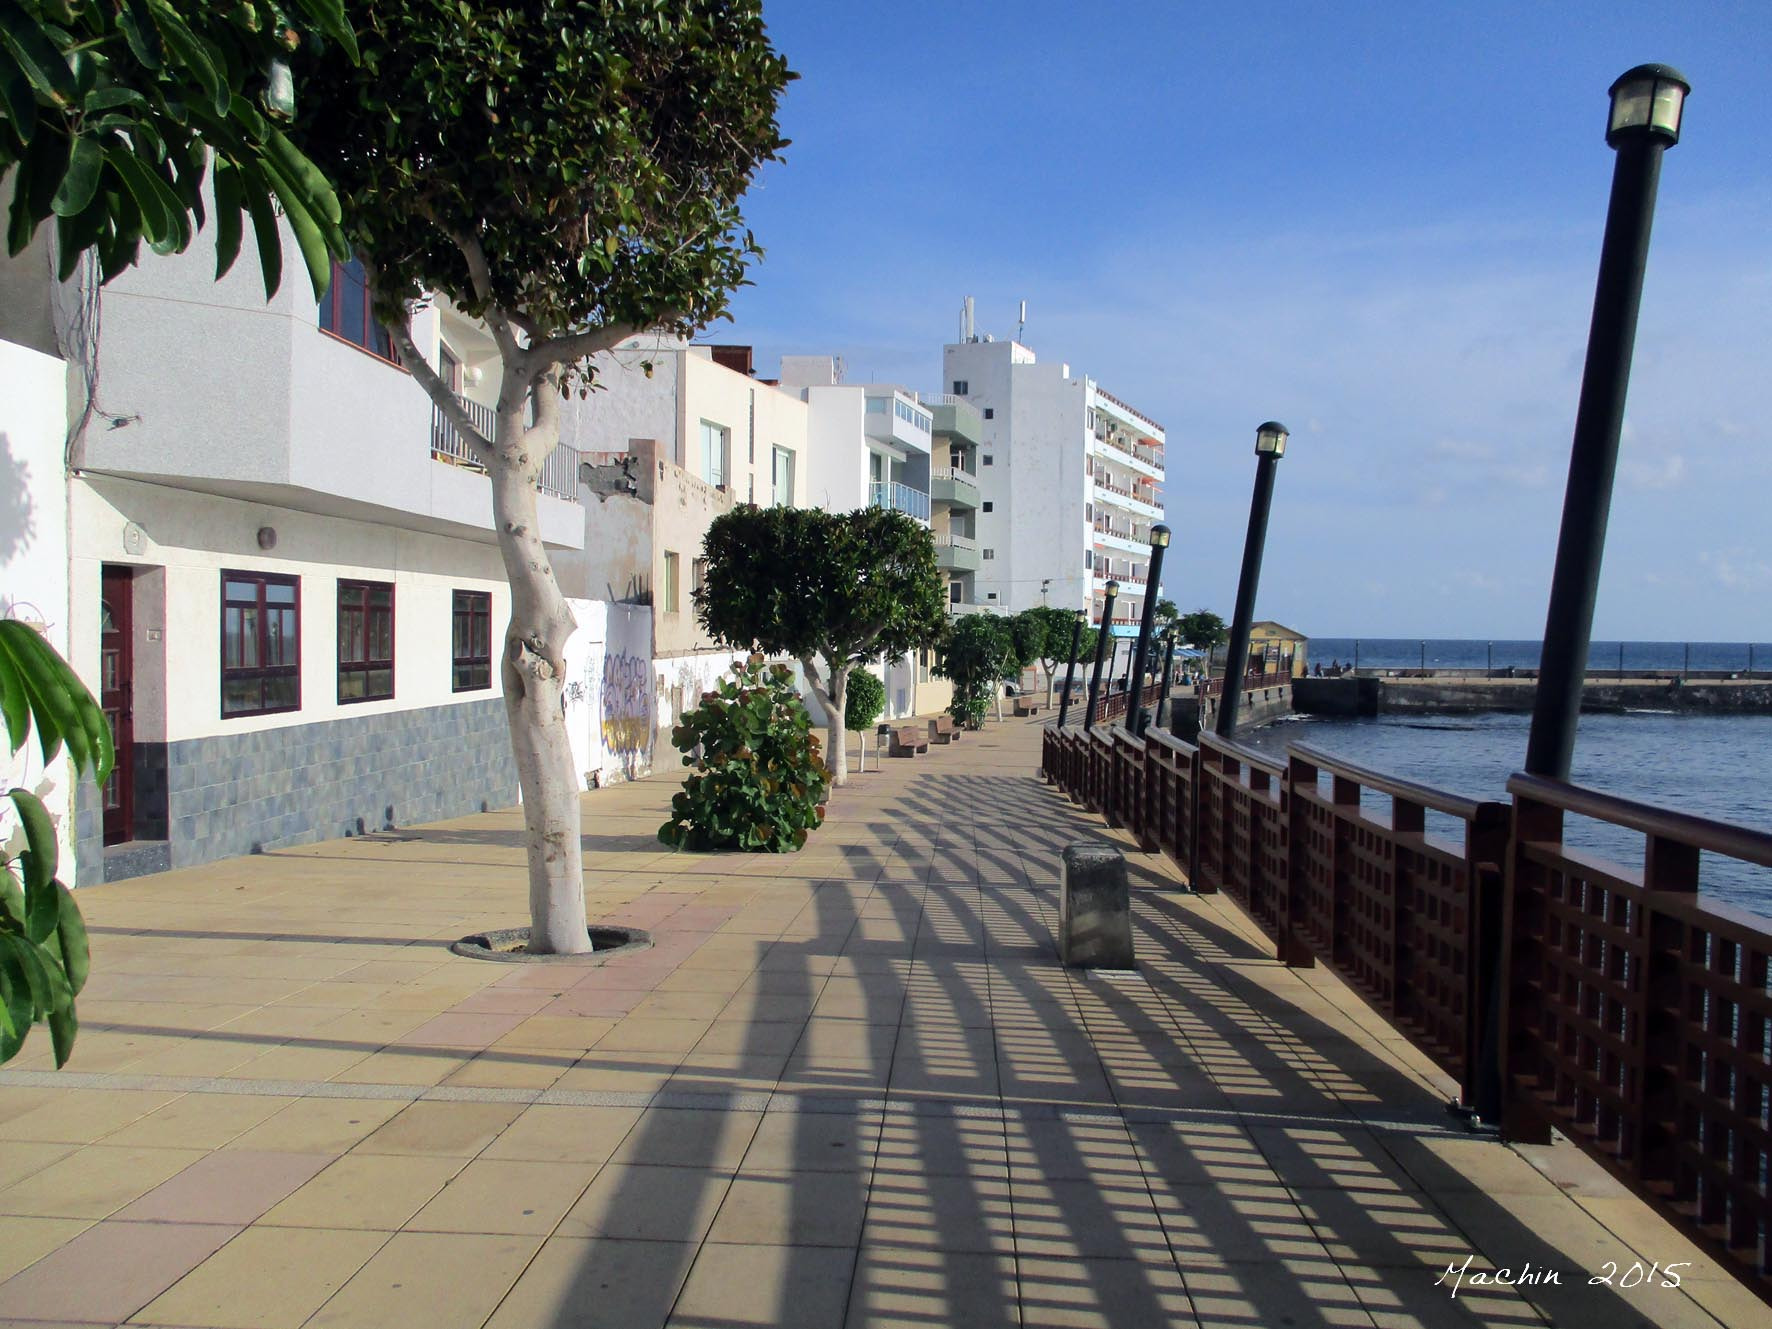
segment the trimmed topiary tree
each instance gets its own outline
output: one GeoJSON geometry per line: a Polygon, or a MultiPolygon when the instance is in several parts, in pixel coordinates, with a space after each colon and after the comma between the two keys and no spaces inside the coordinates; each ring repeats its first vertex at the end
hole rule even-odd
{"type": "MultiPolygon", "coordinates": [[[[863,669],[857,669],[847,680],[845,707],[845,727],[847,731],[861,735],[860,749],[861,763],[865,768],[866,743],[865,733],[875,725],[884,710],[886,697],[884,684],[877,677],[863,669]]],[[[842,757],[846,763],[846,749],[842,757]]]]}
{"type": "Polygon", "coordinates": [[[685,849],[787,852],[803,847],[810,831],[822,823],[829,778],[809,714],[795,690],[792,671],[784,665],[766,666],[759,655],[743,662],[673,728],[672,741],[693,771],[672,801],[672,817],[658,831],[663,843],[685,849]]]}
{"type": "Polygon", "coordinates": [[[949,712],[961,727],[975,730],[981,728],[993,695],[999,689],[1005,666],[1013,657],[1014,652],[1003,621],[989,614],[975,614],[958,618],[937,650],[935,672],[953,681],[954,690],[949,712]]]}

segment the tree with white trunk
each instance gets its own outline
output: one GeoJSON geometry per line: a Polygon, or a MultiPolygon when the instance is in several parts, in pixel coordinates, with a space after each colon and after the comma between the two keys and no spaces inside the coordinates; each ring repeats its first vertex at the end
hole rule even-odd
{"type": "Polygon", "coordinates": [[[575,626],[538,529],[537,486],[544,464],[559,442],[562,395],[594,389],[588,358],[649,329],[687,336],[720,316],[759,249],[742,224],[739,201],[758,168],[786,146],[776,124],[777,101],[793,75],[768,40],[756,0],[533,0],[521,5],[355,0],[344,7],[360,50],[357,64],[323,53],[294,57],[302,99],[289,138],[334,182],[345,229],[367,272],[374,303],[413,379],[461,436],[490,477],[496,536],[513,597],[499,668],[524,810],[534,953],[588,951],[580,836],[580,804],[562,708],[564,647],[575,626]],[[431,297],[442,297],[484,325],[499,349],[496,429],[486,435],[412,340],[411,313],[431,297]]]}
{"type": "Polygon", "coordinates": [[[946,600],[930,531],[902,513],[871,507],[848,513],[744,505],[720,516],[711,525],[703,546],[708,568],[694,598],[698,619],[709,634],[739,649],[788,656],[800,662],[808,685],[827,717],[826,763],[836,784],[846,784],[847,766],[844,732],[848,683],[853,669],[883,656],[892,660],[938,643],[946,628],[946,600]]]}

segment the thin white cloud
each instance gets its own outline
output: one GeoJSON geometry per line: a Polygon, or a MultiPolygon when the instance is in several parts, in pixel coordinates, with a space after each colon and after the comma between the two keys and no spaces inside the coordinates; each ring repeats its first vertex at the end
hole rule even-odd
{"type": "Polygon", "coordinates": [[[1626,483],[1632,488],[1645,491],[1666,491],[1680,486],[1687,478],[1687,465],[1683,455],[1674,453],[1653,462],[1629,460],[1622,463],[1622,470],[1626,483]]]}

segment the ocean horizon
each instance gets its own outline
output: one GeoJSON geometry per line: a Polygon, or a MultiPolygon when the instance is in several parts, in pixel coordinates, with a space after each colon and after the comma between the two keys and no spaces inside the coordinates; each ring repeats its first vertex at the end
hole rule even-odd
{"type": "MultiPolygon", "coordinates": [[[[1542,639],[1346,637],[1310,637],[1306,655],[1310,665],[1357,664],[1361,668],[1397,669],[1425,667],[1431,669],[1537,669],[1542,649],[1542,639]]],[[[1772,643],[1741,641],[1652,641],[1608,639],[1591,642],[1587,668],[1590,673],[1650,671],[1721,673],[1772,672],[1772,643]]]]}

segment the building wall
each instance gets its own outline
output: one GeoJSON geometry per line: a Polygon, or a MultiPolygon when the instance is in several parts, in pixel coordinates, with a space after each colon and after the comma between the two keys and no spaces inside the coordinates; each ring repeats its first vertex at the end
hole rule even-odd
{"type": "MultiPolygon", "coordinates": [[[[63,452],[66,433],[67,365],[60,359],[9,341],[0,341],[0,478],[0,616],[35,626],[58,653],[68,654],[68,551],[63,452]]],[[[46,768],[34,736],[18,754],[0,754],[0,776],[6,788],[21,786],[39,795],[57,827],[62,855],[71,863],[74,841],[69,765],[64,755],[46,768]]],[[[10,837],[18,822],[10,800],[0,801],[0,842],[10,837]]],[[[83,680],[97,693],[96,671],[82,671],[83,680]]]]}
{"type": "MultiPolygon", "coordinates": [[[[266,301],[250,234],[235,266],[216,282],[212,239],[207,231],[182,255],[152,258],[118,276],[101,291],[100,400],[119,427],[87,429],[75,462],[84,471],[135,477],[336,516],[353,517],[448,535],[492,535],[491,484],[478,472],[432,459],[432,403],[407,372],[319,328],[317,302],[302,276],[290,271],[276,295],[266,301]]],[[[542,538],[553,546],[576,546],[584,536],[579,507],[551,495],[537,495],[542,538]]],[[[435,363],[439,333],[439,311],[430,305],[413,318],[414,341],[435,363]]],[[[285,255],[297,252],[287,237],[285,255]]]]}
{"type": "MultiPolygon", "coordinates": [[[[495,546],[109,477],[76,478],[68,490],[74,553],[70,567],[71,658],[86,677],[96,676],[101,573],[107,563],[137,569],[134,585],[136,769],[148,780],[140,824],[171,838],[172,867],[342,833],[360,817],[372,828],[390,819],[401,824],[507,805],[517,796],[499,696],[496,643],[509,616],[509,595],[495,546]],[[221,570],[271,571],[300,577],[301,709],[279,714],[222,717],[220,706],[221,570]],[[391,581],[395,588],[395,697],[341,705],[337,697],[337,579],[391,581]],[[493,643],[492,687],[456,694],[451,687],[453,590],[490,593],[493,643]],[[275,549],[259,547],[258,531],[276,531],[275,549]],[[153,799],[165,810],[161,828],[152,825],[153,799]]],[[[80,879],[93,881],[103,871],[95,799],[80,808],[80,879]]]]}

